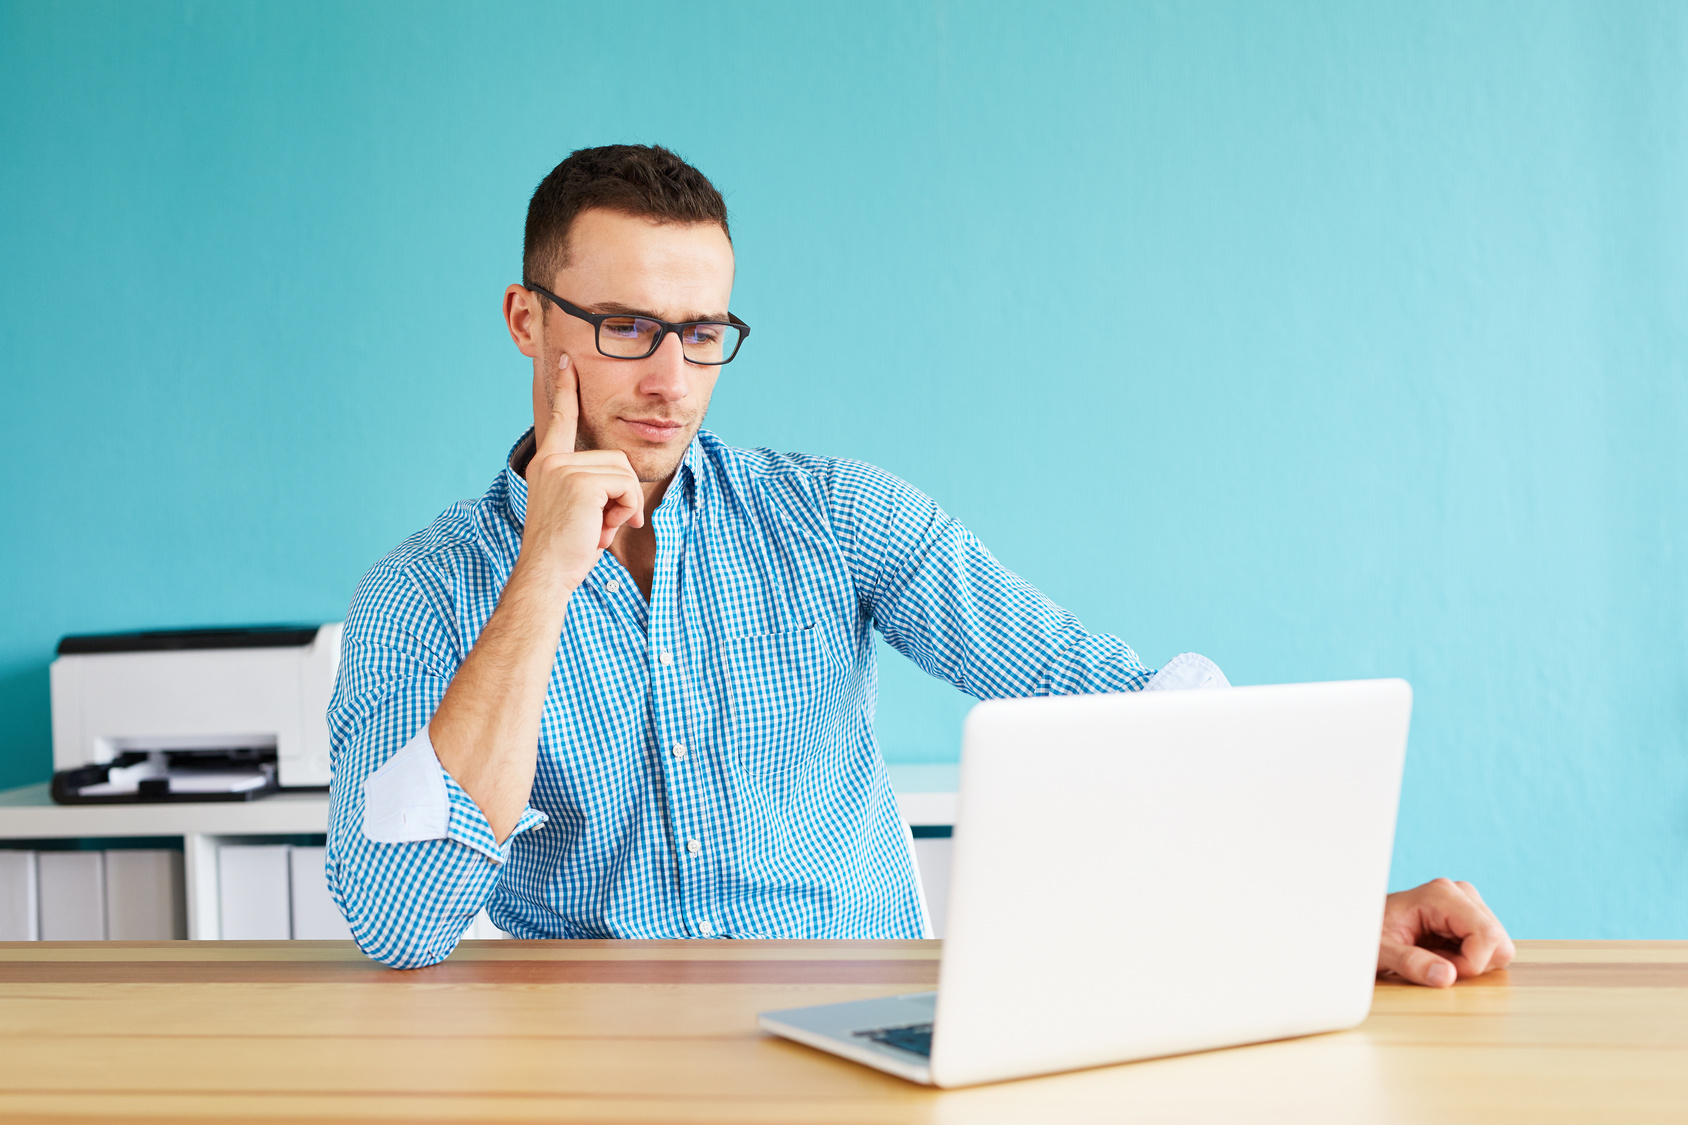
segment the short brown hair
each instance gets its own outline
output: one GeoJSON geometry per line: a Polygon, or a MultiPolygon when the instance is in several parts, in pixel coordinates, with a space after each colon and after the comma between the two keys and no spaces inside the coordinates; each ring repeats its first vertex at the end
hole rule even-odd
{"type": "Polygon", "coordinates": [[[578,213],[591,208],[602,208],[637,217],[675,223],[718,223],[729,237],[726,206],[720,192],[702,173],[665,147],[650,145],[610,145],[576,150],[555,167],[536,188],[527,211],[523,260],[524,280],[548,286],[568,261],[568,232],[578,213]]]}

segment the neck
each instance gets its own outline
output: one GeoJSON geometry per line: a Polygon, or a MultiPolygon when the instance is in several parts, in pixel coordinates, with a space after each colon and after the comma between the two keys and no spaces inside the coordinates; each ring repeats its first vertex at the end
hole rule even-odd
{"type": "Polygon", "coordinates": [[[609,550],[628,572],[648,603],[652,594],[656,556],[656,541],[653,517],[674,477],[673,473],[657,482],[643,482],[645,498],[645,521],[642,527],[623,526],[617,530],[609,550]]]}
{"type": "Polygon", "coordinates": [[[661,480],[652,482],[641,482],[645,500],[645,514],[648,522],[650,516],[660,504],[676,474],[677,470],[661,480]]]}

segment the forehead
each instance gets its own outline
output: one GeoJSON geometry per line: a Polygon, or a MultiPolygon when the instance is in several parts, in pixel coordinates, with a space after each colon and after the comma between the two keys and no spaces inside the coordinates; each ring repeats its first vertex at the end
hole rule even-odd
{"type": "Polygon", "coordinates": [[[577,216],[569,231],[569,263],[556,277],[561,295],[579,304],[615,303],[676,319],[695,314],[712,315],[726,311],[735,272],[732,245],[718,223],[688,224],[664,223],[600,209],[590,209],[577,216]]]}

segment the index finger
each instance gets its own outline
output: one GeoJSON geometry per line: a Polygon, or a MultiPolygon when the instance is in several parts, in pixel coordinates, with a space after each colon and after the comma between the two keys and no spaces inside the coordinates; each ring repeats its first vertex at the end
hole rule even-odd
{"type": "Polygon", "coordinates": [[[550,413],[545,433],[536,450],[536,456],[559,453],[570,454],[575,453],[579,409],[578,386],[571,360],[566,353],[560,356],[549,387],[550,413]]]}

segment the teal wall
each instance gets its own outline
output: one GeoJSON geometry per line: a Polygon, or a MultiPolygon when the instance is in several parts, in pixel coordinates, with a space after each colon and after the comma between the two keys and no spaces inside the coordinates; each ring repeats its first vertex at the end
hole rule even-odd
{"type": "MultiPolygon", "coordinates": [[[[734,304],[757,334],[720,386],[710,424],[732,442],[867,458],[917,482],[1092,629],[1119,633],[1155,664],[1184,649],[1210,654],[1240,683],[1401,674],[1418,690],[1394,881],[1469,876],[1524,937],[1688,937],[1688,6],[1670,3],[903,3],[805,4],[3,3],[0,18],[0,786],[37,781],[50,772],[47,660],[63,632],[339,617],[361,571],[453,499],[480,493],[526,421],[528,374],[498,317],[502,286],[516,279],[525,196],[558,158],[580,145],[635,140],[675,145],[727,192],[741,264],[734,304]]],[[[966,700],[893,658],[884,669],[882,740],[893,762],[951,761],[966,700]]]]}

